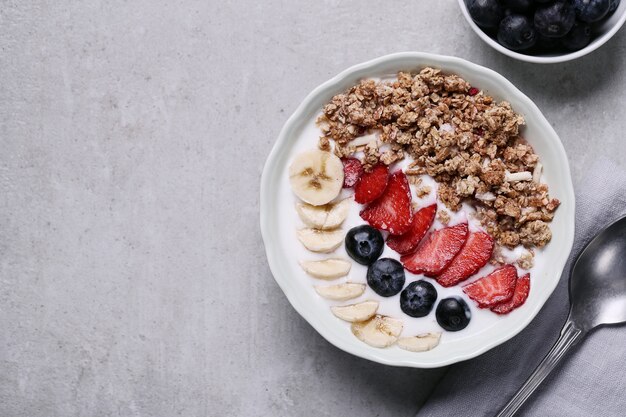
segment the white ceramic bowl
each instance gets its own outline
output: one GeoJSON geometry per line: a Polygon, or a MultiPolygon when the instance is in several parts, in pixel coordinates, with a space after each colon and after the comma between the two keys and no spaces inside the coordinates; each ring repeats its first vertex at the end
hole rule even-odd
{"type": "Polygon", "coordinates": [[[535,63],[555,63],[564,62],[576,59],[592,52],[597,49],[609,40],[622,26],[626,20],[626,1],[622,1],[613,15],[594,29],[594,38],[591,43],[584,48],[580,50],[572,52],[556,53],[546,53],[538,55],[529,55],[507,49],[498,43],[497,40],[491,37],[482,30],[472,19],[470,15],[466,4],[466,0],[458,0],[458,2],[463,14],[473,30],[480,38],[493,48],[502,53],[518,60],[535,63]]]}
{"type": "Polygon", "coordinates": [[[493,71],[458,58],[413,52],[388,55],[350,68],[318,87],[308,95],[285,124],[266,162],[261,179],[260,212],[261,230],[270,267],[275,279],[295,309],[328,341],[346,352],[387,365],[425,368],[442,366],[474,357],[506,341],[522,330],[535,316],[556,287],[572,246],[574,233],[574,196],[567,157],[558,136],[533,102],[502,76],[493,71]],[[333,95],[343,91],[364,78],[393,74],[400,70],[416,70],[426,66],[432,66],[460,76],[499,100],[504,99],[510,102],[515,110],[526,118],[525,137],[532,145],[544,164],[544,179],[550,187],[551,194],[562,202],[551,225],[553,233],[553,240],[545,249],[548,261],[544,269],[533,276],[533,288],[524,308],[525,314],[511,314],[478,334],[452,343],[442,343],[430,352],[414,353],[394,348],[380,349],[369,346],[354,337],[346,323],[336,318],[315,292],[309,280],[296,278],[304,274],[295,262],[288,262],[291,245],[296,244],[295,237],[288,239],[280,233],[281,217],[282,187],[288,188],[286,169],[299,132],[333,95]]]}

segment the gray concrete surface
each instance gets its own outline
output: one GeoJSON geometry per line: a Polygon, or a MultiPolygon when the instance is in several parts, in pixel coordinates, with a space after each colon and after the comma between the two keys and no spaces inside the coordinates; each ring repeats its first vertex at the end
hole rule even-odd
{"type": "Polygon", "coordinates": [[[0,417],[139,416],[409,416],[414,414],[443,370],[392,369],[354,358],[329,345],[293,311],[268,271],[258,225],[259,176],[265,159],[285,119],[312,88],[349,65],[394,51],[417,50],[456,55],[490,67],[504,74],[537,102],[563,139],[577,182],[585,175],[587,163],[604,154],[622,165],[626,154],[624,136],[626,32],[622,32],[601,50],[574,63],[544,67],[516,62],[491,50],[472,33],[453,0],[375,1],[200,1],[122,0],[51,1],[0,0],[0,417]]]}

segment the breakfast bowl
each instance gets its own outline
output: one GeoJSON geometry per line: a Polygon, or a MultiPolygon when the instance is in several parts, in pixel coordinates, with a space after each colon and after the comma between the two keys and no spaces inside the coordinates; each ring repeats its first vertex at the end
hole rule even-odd
{"type": "MultiPolygon", "coordinates": [[[[260,207],[260,224],[268,261],[273,276],[295,310],[330,343],[351,354],[386,365],[425,368],[439,367],[475,357],[515,336],[531,322],[556,287],[572,246],[574,234],[574,196],[567,157],[558,135],[533,102],[502,76],[491,70],[458,58],[415,52],[405,52],[388,55],[351,67],[318,87],[309,94],[286,122],[265,164],[261,180],[260,207]],[[457,75],[471,84],[470,94],[490,95],[494,102],[506,101],[526,122],[521,133],[544,166],[541,181],[549,186],[551,195],[561,202],[551,222],[552,239],[546,246],[537,250],[536,263],[531,267],[532,285],[523,305],[506,315],[498,315],[481,309],[467,298],[472,321],[461,331],[442,331],[448,327],[439,320],[439,306],[420,318],[406,317],[398,304],[400,293],[384,299],[376,296],[381,293],[370,279],[370,269],[357,261],[342,274],[361,288],[361,300],[377,300],[386,315],[401,319],[403,324],[394,336],[411,336],[422,330],[438,335],[434,344],[420,352],[403,349],[394,343],[383,343],[377,347],[363,341],[361,332],[367,331],[362,324],[346,322],[345,314],[337,314],[341,306],[337,296],[330,302],[326,299],[328,287],[319,276],[306,269],[303,260],[321,260],[323,256],[348,259],[355,256],[344,246],[343,236],[348,228],[362,224],[357,203],[352,203],[340,240],[321,250],[330,254],[311,253],[334,239],[333,231],[324,242],[315,241],[316,247],[301,234],[303,217],[294,207],[303,204],[294,193],[304,200],[308,197],[305,192],[297,195],[292,172],[300,156],[317,148],[321,130],[317,121],[323,108],[332,98],[365,79],[385,80],[401,71],[416,73],[426,67],[457,75]]],[[[429,281],[439,290],[439,301],[446,296],[460,298],[465,290],[459,286],[444,288],[433,279],[424,278],[420,281],[429,281]]],[[[399,258],[389,247],[385,246],[381,258],[399,258]]],[[[337,199],[354,201],[345,187],[337,199]]],[[[425,196],[431,204],[436,204],[436,197],[425,196]]],[[[388,188],[397,176],[397,172],[390,176],[388,188]]],[[[416,277],[407,273],[407,284],[416,277]]],[[[372,320],[384,317],[376,315],[372,320]]],[[[340,182],[345,179],[342,172],[340,182]]],[[[314,203],[324,204],[326,200],[314,203]]]]}
{"type": "MultiPolygon", "coordinates": [[[[562,46],[554,47],[550,49],[536,46],[525,50],[513,50],[506,47],[498,41],[497,29],[487,30],[478,25],[472,17],[468,7],[471,0],[458,0],[462,13],[472,29],[483,41],[496,50],[506,55],[519,60],[528,62],[549,64],[570,61],[586,55],[594,51],[603,45],[616,34],[626,20],[626,2],[621,1],[616,9],[600,20],[589,25],[587,29],[590,33],[590,39],[570,50],[562,46]]],[[[555,42],[562,40],[558,38],[555,42]]],[[[532,16],[528,16],[531,21],[532,16]]]]}

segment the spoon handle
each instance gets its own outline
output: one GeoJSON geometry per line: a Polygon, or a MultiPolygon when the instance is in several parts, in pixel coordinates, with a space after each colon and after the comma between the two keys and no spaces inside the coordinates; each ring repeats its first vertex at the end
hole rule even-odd
{"type": "Polygon", "coordinates": [[[568,351],[582,339],[584,333],[579,329],[569,320],[565,324],[558,339],[552,348],[517,393],[497,415],[496,417],[512,417],[519,409],[535,390],[556,366],[568,351]]]}

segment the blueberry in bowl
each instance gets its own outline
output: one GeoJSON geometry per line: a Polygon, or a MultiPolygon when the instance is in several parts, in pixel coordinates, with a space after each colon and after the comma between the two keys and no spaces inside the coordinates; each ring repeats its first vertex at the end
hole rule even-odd
{"type": "Polygon", "coordinates": [[[406,314],[412,317],[423,317],[428,315],[431,311],[437,298],[437,292],[435,288],[431,283],[424,280],[419,280],[411,283],[401,292],[400,301],[401,310],[406,314]]]}
{"type": "Polygon", "coordinates": [[[380,231],[368,225],[362,225],[353,228],[346,233],[345,242],[345,247],[348,254],[351,258],[360,264],[365,265],[370,265],[379,258],[383,251],[384,247],[384,239],[380,231]]]}
{"type": "Polygon", "coordinates": [[[367,275],[367,284],[379,295],[385,297],[390,297],[399,293],[403,288],[405,281],[405,275],[404,268],[401,263],[394,259],[388,258],[381,258],[375,262],[368,268],[367,275]]]}
{"type": "Polygon", "coordinates": [[[572,5],[565,1],[559,1],[539,8],[535,11],[533,19],[536,30],[542,35],[549,38],[562,38],[571,30],[576,20],[576,14],[572,5]]]}
{"type": "Polygon", "coordinates": [[[473,30],[486,42],[499,51],[514,58],[530,62],[543,63],[563,62],[580,57],[598,48],[614,35],[626,20],[626,6],[619,0],[458,0],[464,15],[470,23],[473,30]]]}
{"type": "Polygon", "coordinates": [[[607,18],[611,17],[615,12],[619,6],[620,4],[620,0],[610,0],[610,5],[609,10],[606,17],[607,18]]]}
{"type": "Polygon", "coordinates": [[[451,332],[463,330],[469,323],[471,319],[471,312],[466,302],[461,297],[450,297],[442,300],[439,303],[436,310],[436,318],[439,325],[444,329],[451,332]]]}
{"type": "Polygon", "coordinates": [[[580,49],[589,44],[592,36],[592,32],[590,24],[583,22],[576,22],[573,27],[569,32],[562,40],[562,45],[569,50],[574,51],[580,49]]]}
{"type": "Polygon", "coordinates": [[[504,10],[497,0],[471,0],[468,6],[471,15],[475,22],[480,26],[484,28],[497,28],[504,15],[504,10]]]}
{"type": "Polygon", "coordinates": [[[599,21],[607,15],[611,6],[611,0],[572,0],[572,4],[578,19],[583,22],[591,23],[599,21]]]}
{"type": "Polygon", "coordinates": [[[536,1],[532,0],[501,0],[501,3],[505,10],[509,10],[514,13],[519,13],[523,14],[532,12],[536,5],[536,1]]]}
{"type": "Polygon", "coordinates": [[[537,35],[532,23],[528,17],[518,14],[511,14],[504,18],[500,23],[497,36],[498,41],[504,46],[512,50],[523,50],[534,46],[537,40],[537,35]]]}

